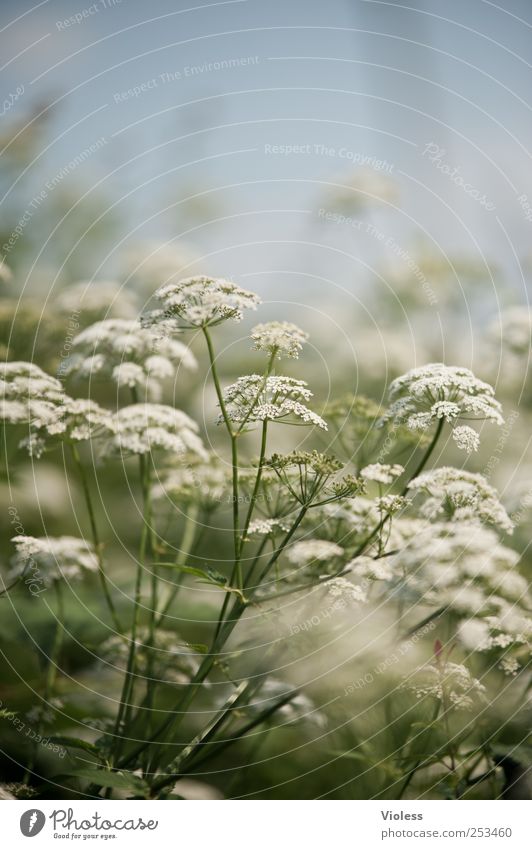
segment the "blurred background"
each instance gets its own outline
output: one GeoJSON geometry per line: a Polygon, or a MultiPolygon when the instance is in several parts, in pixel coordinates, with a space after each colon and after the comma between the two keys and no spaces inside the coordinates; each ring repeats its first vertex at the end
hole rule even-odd
{"type": "MultiPolygon", "coordinates": [[[[2,82],[0,138],[0,338],[2,358],[32,360],[55,374],[75,322],[83,327],[102,317],[137,317],[161,283],[197,272],[227,277],[259,293],[265,302],[260,317],[293,319],[311,334],[311,344],[295,376],[308,378],[321,405],[338,393],[366,393],[381,403],[391,378],[431,360],[468,367],[493,384],[507,414],[518,411],[502,452],[497,449],[498,434],[489,432],[470,468],[488,471],[510,511],[521,511],[514,543],[527,558],[530,486],[529,281],[532,268],[532,171],[530,167],[532,16],[527,0],[399,3],[380,0],[173,2],[169,0],[98,0],[90,2],[3,0],[0,7],[2,82]]],[[[26,534],[78,533],[87,526],[75,486],[66,483],[64,457],[50,456],[35,464],[17,454],[14,439],[2,472],[2,561],[7,568],[13,531],[7,507],[15,502],[26,534]]],[[[345,796],[372,794],[380,784],[352,784],[352,767],[327,767],[331,746],[318,732],[315,746],[291,730],[295,761],[283,757],[287,741],[277,743],[250,791],[314,797],[346,782],[345,796]]],[[[48,610],[2,601],[6,700],[28,709],[39,668],[39,648],[51,640],[48,610]],[[29,635],[27,649],[16,644],[29,635]]],[[[70,601],[71,638],[65,657],[67,677],[91,694],[93,717],[102,707],[93,655],[102,637],[98,593],[70,601]]],[[[107,502],[98,507],[116,550],[117,585],[127,586],[134,503],[123,495],[123,478],[107,472],[107,502]]],[[[167,395],[209,428],[216,414],[214,400],[204,398],[202,370],[167,388],[167,395]]],[[[245,321],[232,336],[222,334],[224,381],[253,367],[245,321]]],[[[4,728],[5,774],[17,777],[20,740],[4,728]]],[[[326,640],[309,676],[346,662],[326,640]]],[[[189,619],[213,616],[199,595],[189,619]]],[[[67,714],[83,719],[87,706],[71,702],[67,714]]],[[[327,678],[316,689],[317,703],[327,702],[327,678]]],[[[445,461],[462,462],[448,447],[445,461]]],[[[213,537],[202,554],[218,549],[213,537]]],[[[305,680],[304,665],[295,677],[305,680]]]]}

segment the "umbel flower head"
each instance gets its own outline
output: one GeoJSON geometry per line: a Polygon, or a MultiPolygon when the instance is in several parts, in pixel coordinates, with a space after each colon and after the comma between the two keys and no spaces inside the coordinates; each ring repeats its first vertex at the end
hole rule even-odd
{"type": "Polygon", "coordinates": [[[55,415],[45,424],[33,427],[29,435],[21,441],[20,446],[27,448],[30,455],[40,457],[48,443],[57,441],[73,443],[90,440],[98,436],[104,437],[112,432],[114,424],[112,413],[89,399],[75,399],[65,396],[62,405],[56,408],[55,415]]]}
{"type": "Polygon", "coordinates": [[[23,424],[33,427],[44,427],[57,421],[58,411],[64,402],[65,395],[60,381],[47,374],[34,364],[29,362],[9,362],[0,364],[0,417],[4,422],[12,424],[23,424]]]}
{"type": "Polygon", "coordinates": [[[159,288],[155,294],[162,307],[149,313],[143,319],[144,326],[156,325],[170,332],[175,330],[214,326],[230,319],[240,321],[246,308],[255,310],[260,303],[260,299],[256,294],[246,290],[228,280],[203,276],[184,278],[177,282],[171,282],[159,288]]]}
{"type": "Polygon", "coordinates": [[[462,367],[447,366],[441,363],[434,363],[411,370],[391,383],[389,391],[390,406],[385,414],[383,421],[392,419],[399,424],[405,423],[410,429],[423,431],[428,429],[437,421],[443,420],[453,425],[453,437],[458,447],[470,451],[478,449],[479,437],[475,430],[467,425],[455,426],[460,419],[484,421],[490,421],[498,425],[504,424],[499,402],[495,399],[493,388],[488,384],[476,378],[470,370],[462,367]]]}
{"type": "MultiPolygon", "coordinates": [[[[312,397],[312,393],[308,388],[306,382],[289,377],[277,376],[264,377],[256,374],[241,377],[234,383],[227,387],[224,392],[224,401],[229,419],[238,424],[261,421],[279,421],[294,424],[315,425],[327,431],[327,425],[321,417],[312,411],[302,402],[307,401],[312,397]]],[[[220,415],[219,422],[224,419],[220,415]]]]}
{"type": "Polygon", "coordinates": [[[115,415],[113,425],[113,434],[105,446],[104,455],[128,454],[143,455],[159,450],[176,455],[191,455],[206,459],[208,455],[199,436],[197,424],[183,412],[170,406],[146,403],[127,406],[118,411],[115,415]]]}
{"type": "Polygon", "coordinates": [[[70,536],[37,538],[20,534],[12,539],[16,549],[10,576],[17,577],[31,569],[32,579],[37,583],[42,583],[46,586],[50,586],[54,582],[64,579],[69,580],[80,577],[83,571],[94,572],[98,570],[98,564],[96,556],[91,545],[84,540],[70,536]]]}
{"type": "Polygon", "coordinates": [[[272,321],[267,323],[258,324],[252,329],[251,336],[254,343],[253,349],[265,352],[280,359],[285,356],[297,359],[304,343],[308,340],[308,334],[294,324],[287,322],[272,321]]]}
{"type": "Polygon", "coordinates": [[[162,381],[175,375],[176,365],[180,364],[188,369],[194,369],[197,365],[194,357],[187,346],[176,340],[165,337],[159,337],[151,331],[142,327],[138,321],[123,319],[107,319],[91,325],[74,338],[72,344],[73,353],[65,364],[65,373],[88,377],[109,377],[120,387],[139,388],[147,386],[157,398],[160,394],[162,381]]]}
{"type": "Polygon", "coordinates": [[[512,533],[513,525],[494,488],[490,486],[482,475],[450,467],[442,467],[424,472],[408,484],[408,489],[420,492],[427,496],[421,511],[422,515],[431,519],[442,517],[447,520],[451,519],[470,522],[480,521],[497,526],[505,532],[512,533]]]}
{"type": "Polygon", "coordinates": [[[219,506],[224,501],[228,500],[231,489],[231,480],[226,466],[222,465],[214,454],[205,457],[196,457],[188,458],[185,465],[180,458],[175,465],[165,469],[158,477],[157,482],[152,489],[152,495],[155,500],[163,504],[167,502],[181,505],[196,504],[206,510],[211,510],[219,506]]]}

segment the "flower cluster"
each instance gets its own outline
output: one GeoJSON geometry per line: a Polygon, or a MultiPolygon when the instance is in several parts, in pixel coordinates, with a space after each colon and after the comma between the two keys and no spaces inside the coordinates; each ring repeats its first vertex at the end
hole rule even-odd
{"type": "Polygon", "coordinates": [[[136,297],[121,284],[115,281],[93,280],[95,281],[81,281],[65,287],[54,300],[53,305],[54,309],[65,314],[79,313],[79,319],[85,325],[105,319],[113,318],[132,319],[138,314],[138,306],[136,297]]]}
{"type": "Polygon", "coordinates": [[[336,543],[320,539],[312,539],[310,540],[302,540],[293,544],[288,551],[287,558],[291,564],[300,567],[305,567],[318,562],[324,562],[328,563],[332,560],[337,559],[343,555],[344,549],[336,543]]]}
{"type": "Polygon", "coordinates": [[[31,455],[39,457],[48,443],[57,440],[72,442],[79,442],[91,439],[95,435],[112,430],[112,415],[91,400],[71,398],[64,393],[61,383],[31,363],[15,362],[0,365],[0,382],[2,398],[2,417],[5,422],[12,424],[23,424],[27,426],[29,433],[20,443],[20,447],[26,447],[31,455]]]}
{"type": "MultiPolygon", "coordinates": [[[[501,544],[495,532],[481,525],[462,522],[444,522],[418,528],[404,547],[390,558],[390,565],[397,575],[405,575],[406,586],[426,603],[450,607],[461,616],[499,615],[527,595],[528,589],[526,581],[515,568],[520,557],[517,553],[501,544]]],[[[401,523],[399,518],[396,530],[400,529],[401,523]]]]}
{"type": "Polygon", "coordinates": [[[34,427],[54,426],[65,397],[60,381],[47,374],[36,365],[28,362],[9,362],[0,364],[0,389],[1,419],[7,423],[14,424],[24,424],[34,427]]]}
{"type": "Polygon", "coordinates": [[[180,329],[215,326],[226,320],[241,320],[245,309],[255,310],[260,303],[260,298],[254,293],[248,291],[225,279],[197,276],[166,284],[157,290],[156,296],[162,307],[147,314],[144,319],[145,326],[156,325],[170,332],[180,329]]]}
{"type": "Polygon", "coordinates": [[[412,691],[418,699],[429,697],[440,701],[444,709],[471,710],[477,705],[482,704],[485,700],[486,688],[478,679],[474,678],[464,665],[447,661],[439,663],[425,665],[414,672],[404,684],[403,687],[412,691]]]}
{"type": "Polygon", "coordinates": [[[449,366],[439,363],[434,363],[419,368],[415,368],[392,382],[389,391],[390,405],[384,416],[383,421],[392,420],[399,424],[404,423],[412,430],[425,431],[436,422],[443,420],[453,425],[453,437],[458,447],[471,452],[478,448],[479,438],[475,430],[467,425],[454,426],[460,418],[490,421],[500,426],[504,423],[499,402],[495,399],[493,388],[488,384],[476,378],[469,369],[449,366]]]}
{"type": "Polygon", "coordinates": [[[513,524],[498,497],[496,490],[490,486],[482,475],[450,467],[442,467],[422,473],[408,484],[408,489],[420,492],[427,496],[420,513],[427,518],[434,519],[442,516],[447,519],[470,522],[477,520],[496,526],[508,533],[513,533],[513,524]]]}
{"type": "Polygon", "coordinates": [[[46,587],[54,582],[63,579],[69,580],[80,577],[83,571],[97,572],[98,564],[96,556],[91,546],[84,540],[68,536],[35,538],[30,536],[19,535],[13,538],[16,549],[16,554],[14,558],[10,575],[14,577],[18,577],[25,573],[28,568],[32,567],[32,578],[41,580],[46,587]]]}
{"type": "Polygon", "coordinates": [[[363,479],[383,484],[390,484],[405,471],[403,466],[396,464],[389,465],[387,464],[376,463],[367,466],[361,470],[360,475],[363,479]]]}
{"type": "Polygon", "coordinates": [[[230,479],[227,468],[220,464],[214,455],[205,457],[189,457],[186,464],[181,463],[165,469],[158,476],[157,482],[152,489],[152,496],[157,501],[168,501],[181,504],[197,504],[205,510],[213,509],[226,499],[230,490],[230,479]]]}
{"type": "Polygon", "coordinates": [[[123,408],[115,414],[113,422],[113,434],[106,444],[104,454],[109,455],[135,454],[140,455],[148,454],[155,450],[159,450],[177,455],[191,455],[206,460],[208,455],[198,434],[198,425],[183,412],[170,406],[155,404],[135,404],[123,408]]]}
{"type": "MultiPolygon", "coordinates": [[[[224,401],[228,418],[233,422],[239,424],[261,421],[279,421],[295,424],[294,419],[305,425],[314,425],[326,431],[328,426],[321,417],[312,411],[303,403],[313,396],[305,381],[283,376],[271,376],[266,378],[260,375],[253,374],[241,377],[234,383],[227,387],[224,392],[224,401]]],[[[224,420],[220,414],[219,422],[224,420]]]]}
{"type": "Polygon", "coordinates": [[[251,337],[254,343],[254,349],[265,352],[280,359],[283,355],[297,359],[304,343],[308,340],[308,334],[294,324],[287,322],[272,321],[270,322],[256,325],[252,330],[251,337]]]}
{"type": "Polygon", "coordinates": [[[84,330],[73,339],[72,346],[73,352],[66,364],[65,373],[91,378],[95,376],[110,378],[120,387],[139,388],[147,387],[156,398],[160,396],[162,381],[175,376],[177,363],[188,369],[196,368],[196,361],[188,347],[179,341],[164,337],[160,338],[134,320],[116,319],[108,319],[94,324],[84,330]]]}
{"type": "Polygon", "coordinates": [[[500,317],[500,322],[495,322],[489,330],[492,339],[502,340],[502,346],[516,357],[521,357],[528,356],[530,352],[532,344],[532,316],[529,308],[522,306],[514,306],[504,311],[500,317]]]}

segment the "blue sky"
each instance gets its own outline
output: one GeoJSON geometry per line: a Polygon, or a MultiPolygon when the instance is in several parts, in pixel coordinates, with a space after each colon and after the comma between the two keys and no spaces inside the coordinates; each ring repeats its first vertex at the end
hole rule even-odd
{"type": "MultiPolygon", "coordinates": [[[[5,98],[23,84],[25,92],[6,117],[20,118],[34,104],[56,103],[51,114],[49,147],[32,167],[38,180],[53,174],[102,136],[106,143],[68,178],[87,186],[101,184],[124,223],[118,238],[127,242],[144,237],[185,238],[229,275],[254,274],[260,266],[270,273],[290,263],[303,274],[318,263],[331,269],[331,277],[346,273],[325,248],[319,252],[305,243],[318,241],[338,247],[346,236],[319,227],[316,214],[331,186],[350,180],[354,166],[339,151],[388,162],[399,189],[399,202],[372,204],[371,218],[395,239],[407,243],[420,231],[435,250],[445,253],[460,250],[502,265],[518,300],[523,298],[524,277],[520,261],[529,250],[532,224],[519,197],[532,198],[530,158],[532,37],[532,10],[528,2],[406,2],[241,0],[223,3],[115,0],[29,3],[2,1],[0,13],[5,98]],[[438,162],[459,171],[475,197],[455,183],[422,153],[430,142],[444,152],[438,162]],[[195,194],[200,212],[188,226],[181,199],[195,194]],[[268,153],[268,146],[298,146],[305,151],[288,155],[268,153]],[[478,195],[490,200],[492,211],[477,201],[478,195]]],[[[361,246],[370,265],[376,255],[375,245],[361,246]]],[[[95,257],[95,268],[107,257],[95,257]]]]}

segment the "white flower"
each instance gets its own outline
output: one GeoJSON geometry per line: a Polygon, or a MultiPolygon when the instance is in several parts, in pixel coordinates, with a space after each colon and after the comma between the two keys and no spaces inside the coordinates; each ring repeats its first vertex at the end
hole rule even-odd
{"type": "Polygon", "coordinates": [[[29,436],[21,441],[20,446],[27,448],[31,456],[40,456],[47,443],[56,438],[62,441],[71,442],[78,442],[90,440],[96,436],[104,436],[113,430],[113,417],[111,413],[91,400],[83,399],[73,399],[65,395],[62,405],[57,407],[47,422],[35,426],[29,436]]]}
{"type": "Polygon", "coordinates": [[[388,558],[385,558],[376,560],[367,556],[359,556],[347,564],[346,567],[353,575],[372,581],[379,580],[389,581],[393,579],[394,573],[388,558]]]}
{"type": "Polygon", "coordinates": [[[515,306],[505,310],[500,317],[500,321],[496,321],[489,329],[489,335],[496,342],[502,341],[502,345],[516,357],[529,356],[532,344],[532,316],[528,307],[522,306],[515,306]]]}
{"type": "Polygon", "coordinates": [[[367,600],[367,595],[363,587],[354,584],[346,578],[340,577],[329,580],[327,584],[327,595],[335,599],[341,599],[353,603],[365,603],[367,600]]]}
{"type": "Polygon", "coordinates": [[[121,284],[115,281],[108,281],[94,280],[92,281],[82,281],[66,286],[53,302],[54,309],[66,314],[79,314],[78,321],[85,326],[101,319],[118,317],[134,319],[138,312],[137,298],[121,284]]]}
{"type": "Polygon", "coordinates": [[[440,700],[444,710],[454,709],[469,710],[473,709],[476,703],[484,703],[486,688],[477,679],[473,678],[468,669],[462,664],[446,662],[435,664],[428,664],[415,671],[402,686],[407,689],[412,690],[418,699],[430,697],[440,700]]]}
{"type": "Polygon", "coordinates": [[[452,432],[452,437],[459,449],[467,451],[468,454],[478,450],[480,443],[480,439],[476,431],[472,428],[468,426],[460,426],[454,428],[452,432]]]}
{"type": "Polygon", "coordinates": [[[386,513],[393,514],[397,513],[409,505],[409,501],[404,496],[391,494],[376,498],[376,504],[379,510],[386,513]]]}
{"type": "MultiPolygon", "coordinates": [[[[385,421],[392,419],[398,424],[405,423],[411,430],[426,430],[435,422],[444,420],[454,426],[456,421],[461,418],[490,421],[498,425],[504,424],[499,403],[494,397],[494,390],[490,385],[477,379],[469,369],[435,363],[413,369],[391,383],[389,391],[390,405],[383,419],[385,421]]],[[[476,450],[478,446],[478,435],[468,426],[455,427],[454,437],[459,447],[469,451],[476,450]]]]}
{"type": "MultiPolygon", "coordinates": [[[[309,400],[312,395],[305,382],[290,377],[278,376],[265,377],[256,374],[240,377],[237,381],[226,388],[224,392],[224,401],[229,419],[236,423],[272,420],[281,421],[294,418],[299,419],[305,424],[315,425],[327,431],[327,426],[323,419],[301,402],[309,400]]],[[[223,421],[221,415],[218,421],[223,421]]]]}
{"type": "Polygon", "coordinates": [[[289,549],[287,553],[287,558],[289,562],[297,566],[306,566],[317,561],[322,562],[326,562],[342,556],[344,552],[343,548],[335,543],[327,540],[313,539],[311,540],[304,540],[294,543],[289,549]]]}
{"type": "Polygon", "coordinates": [[[152,489],[153,500],[174,502],[183,504],[192,503],[198,503],[206,509],[210,509],[229,499],[230,485],[230,477],[226,468],[218,462],[215,455],[209,455],[205,458],[187,458],[185,465],[181,460],[175,467],[164,470],[158,477],[157,482],[152,489]]]}
{"type": "Polygon", "coordinates": [[[192,454],[205,460],[208,456],[197,433],[198,425],[183,412],[172,407],[158,404],[135,404],[123,408],[115,414],[113,422],[114,433],[105,447],[104,454],[146,454],[157,449],[178,455],[192,454]]]}
{"type": "Polygon", "coordinates": [[[404,466],[397,464],[390,465],[388,464],[375,463],[367,466],[361,470],[360,475],[364,479],[384,484],[391,484],[395,478],[400,476],[404,471],[404,466]]]}
{"type": "Polygon", "coordinates": [[[428,518],[435,518],[440,515],[463,521],[479,521],[495,525],[511,535],[513,528],[513,524],[498,497],[496,490],[490,486],[482,475],[450,467],[441,467],[423,473],[408,484],[408,489],[419,491],[429,496],[422,508],[422,514],[428,518]]]}
{"type": "Polygon", "coordinates": [[[228,319],[241,320],[244,308],[255,310],[260,303],[260,299],[256,294],[243,289],[232,282],[224,279],[199,276],[184,279],[166,284],[157,290],[156,297],[161,303],[161,309],[153,311],[145,316],[144,321],[145,326],[156,325],[170,332],[182,328],[204,327],[216,325],[228,319]]]}
{"type": "Polygon", "coordinates": [[[290,523],[285,520],[277,518],[264,518],[262,519],[256,519],[251,522],[248,529],[248,536],[254,535],[254,534],[266,536],[272,535],[277,531],[287,532],[290,527],[290,523]]]}
{"type": "Polygon", "coordinates": [[[83,570],[94,572],[98,570],[98,562],[91,545],[84,540],[70,536],[36,538],[28,536],[20,535],[12,539],[15,545],[17,552],[13,560],[13,567],[9,575],[16,577],[28,573],[36,584],[43,582],[46,587],[53,582],[64,578],[68,580],[79,577],[83,570]]]}
{"type": "Polygon", "coordinates": [[[272,321],[270,322],[256,325],[252,330],[251,337],[254,343],[254,349],[268,352],[280,359],[284,355],[297,359],[304,343],[308,340],[308,334],[294,324],[287,322],[272,321]]]}
{"type": "Polygon", "coordinates": [[[189,348],[179,341],[160,336],[150,330],[143,328],[137,320],[108,319],[95,323],[84,330],[73,339],[71,356],[66,362],[64,369],[65,374],[76,374],[85,377],[101,376],[111,378],[119,387],[142,388],[147,386],[156,399],[160,394],[162,380],[175,375],[178,364],[188,369],[196,368],[196,361],[189,348]]]}

